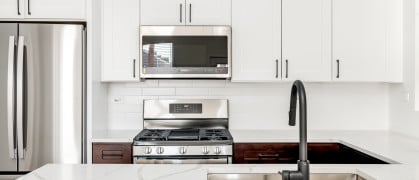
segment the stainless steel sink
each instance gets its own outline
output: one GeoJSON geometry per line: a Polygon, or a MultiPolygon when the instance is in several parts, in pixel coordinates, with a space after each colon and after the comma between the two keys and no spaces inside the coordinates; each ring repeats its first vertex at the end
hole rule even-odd
{"type": "MultiPolygon", "coordinates": [[[[275,173],[269,174],[238,174],[219,174],[213,173],[215,174],[208,174],[208,176],[207,180],[282,180],[282,176],[279,174],[273,174],[275,173]]],[[[314,174],[310,174],[310,180],[366,180],[366,179],[358,175],[349,173],[316,173],[314,174]]]]}

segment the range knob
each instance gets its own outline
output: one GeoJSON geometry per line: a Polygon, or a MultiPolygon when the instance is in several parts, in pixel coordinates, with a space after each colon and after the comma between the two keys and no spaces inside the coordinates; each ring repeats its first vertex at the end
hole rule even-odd
{"type": "Polygon", "coordinates": [[[206,147],[203,147],[202,152],[204,154],[208,154],[209,152],[209,151],[208,147],[204,146],[206,147]]]}
{"type": "Polygon", "coordinates": [[[144,152],[146,154],[150,154],[152,152],[152,148],[150,147],[145,147],[144,152]]]}
{"type": "Polygon", "coordinates": [[[215,154],[220,154],[221,152],[221,148],[220,147],[216,147],[215,150],[215,154]]]}
{"type": "Polygon", "coordinates": [[[180,147],[179,150],[180,155],[181,154],[185,154],[187,150],[186,147],[180,147]]]}
{"type": "Polygon", "coordinates": [[[156,150],[157,154],[162,154],[164,152],[164,148],[162,147],[158,147],[156,150]]]}

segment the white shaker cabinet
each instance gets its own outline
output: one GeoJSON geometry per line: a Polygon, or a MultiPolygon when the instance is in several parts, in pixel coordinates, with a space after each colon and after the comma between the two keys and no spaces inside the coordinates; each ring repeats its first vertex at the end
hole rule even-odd
{"type": "Polygon", "coordinates": [[[231,25],[231,0],[186,0],[186,25],[231,25]]]}
{"type": "Polygon", "coordinates": [[[0,19],[6,19],[19,18],[23,18],[23,9],[24,7],[22,3],[24,1],[20,0],[3,0],[1,1],[0,10],[0,19]]]}
{"type": "Polygon", "coordinates": [[[140,8],[138,0],[124,0],[124,2],[117,0],[102,0],[102,11],[102,67],[102,81],[139,81],[139,17],[140,8]]]}
{"type": "Polygon", "coordinates": [[[86,0],[2,0],[0,8],[0,19],[23,19],[21,18],[30,19],[54,19],[77,20],[84,20],[86,12],[86,0]]]}
{"type": "Polygon", "coordinates": [[[25,18],[44,19],[42,18],[53,19],[75,19],[79,20],[81,19],[85,19],[86,7],[86,0],[23,0],[25,5],[25,18]]]}
{"type": "Polygon", "coordinates": [[[231,25],[231,0],[141,0],[141,25],[231,25]]]}
{"type": "Polygon", "coordinates": [[[252,0],[232,0],[232,69],[232,81],[240,82],[241,81],[246,82],[281,81],[281,76],[280,62],[281,44],[281,0],[260,0],[256,1],[252,0]]]}
{"type": "Polygon", "coordinates": [[[186,14],[185,7],[185,0],[141,0],[141,21],[141,25],[185,25],[185,18],[186,14]]]}
{"type": "Polygon", "coordinates": [[[305,81],[331,81],[331,42],[331,12],[332,0],[282,0],[282,78],[286,81],[292,81],[297,79],[305,81]]]}
{"type": "Polygon", "coordinates": [[[333,56],[332,61],[333,75],[333,79],[339,81],[386,81],[386,33],[387,29],[386,25],[387,15],[387,5],[386,1],[380,0],[333,0],[333,56]]]}

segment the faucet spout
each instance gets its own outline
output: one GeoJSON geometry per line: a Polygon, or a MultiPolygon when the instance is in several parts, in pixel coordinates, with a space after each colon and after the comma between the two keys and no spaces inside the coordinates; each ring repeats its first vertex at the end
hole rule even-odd
{"type": "Polygon", "coordinates": [[[297,97],[298,97],[299,111],[299,150],[298,171],[289,171],[285,170],[281,173],[284,180],[309,180],[309,162],[307,158],[307,105],[305,88],[301,80],[295,80],[292,86],[291,93],[290,107],[289,116],[289,126],[295,126],[296,124],[297,97]]]}

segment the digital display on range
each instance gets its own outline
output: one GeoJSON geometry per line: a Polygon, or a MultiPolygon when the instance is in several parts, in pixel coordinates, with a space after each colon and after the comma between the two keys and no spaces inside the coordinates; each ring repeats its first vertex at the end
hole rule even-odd
{"type": "Polygon", "coordinates": [[[202,104],[170,104],[169,107],[169,112],[175,114],[175,113],[190,114],[195,114],[202,113],[202,104]]]}

